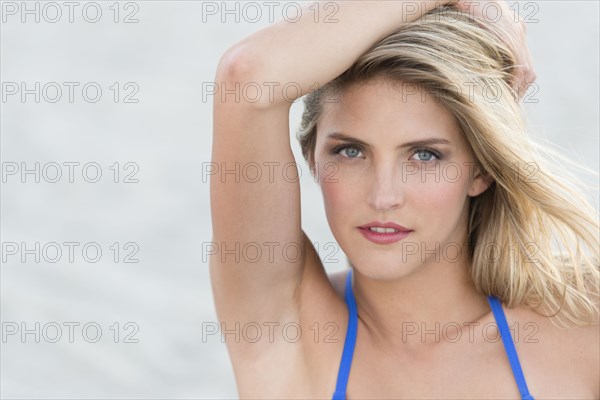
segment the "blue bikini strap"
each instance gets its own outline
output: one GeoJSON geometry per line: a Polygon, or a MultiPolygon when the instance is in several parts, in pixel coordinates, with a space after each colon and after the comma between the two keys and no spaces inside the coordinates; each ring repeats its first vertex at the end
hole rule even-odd
{"type": "Polygon", "coordinates": [[[342,356],[340,364],[335,392],[333,396],[333,400],[345,400],[346,396],[346,390],[356,341],[358,320],[357,315],[357,309],[352,287],[352,269],[350,269],[346,277],[345,292],[345,301],[348,307],[349,313],[349,319],[342,356]]]}
{"type": "Polygon", "coordinates": [[[530,394],[523,373],[513,341],[501,302],[495,296],[491,295],[487,297],[497,323],[500,333],[512,370],[515,379],[521,395],[522,400],[533,400],[533,398],[530,394]]]}

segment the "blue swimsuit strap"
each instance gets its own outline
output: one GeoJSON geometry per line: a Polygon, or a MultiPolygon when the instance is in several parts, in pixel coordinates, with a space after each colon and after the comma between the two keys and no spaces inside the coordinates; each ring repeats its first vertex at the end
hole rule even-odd
{"type": "Polygon", "coordinates": [[[500,333],[512,370],[515,379],[521,395],[522,400],[533,400],[534,398],[530,395],[517,354],[504,312],[501,303],[498,298],[492,295],[488,296],[488,300],[497,323],[500,333]]]}
{"type": "Polygon", "coordinates": [[[342,356],[340,364],[336,386],[336,389],[333,396],[333,400],[345,400],[346,396],[346,390],[353,356],[357,333],[358,320],[357,315],[357,309],[355,300],[352,289],[352,282],[351,278],[352,274],[352,270],[350,269],[346,277],[345,292],[345,301],[348,307],[349,313],[349,319],[342,356]]]}
{"type": "MultiPolygon", "coordinates": [[[[346,278],[345,291],[345,299],[349,312],[349,318],[343,351],[339,369],[335,391],[333,395],[333,400],[346,400],[346,390],[356,342],[358,321],[356,304],[352,289],[352,270],[349,270],[346,278]]],[[[488,300],[497,323],[505,349],[513,374],[521,395],[522,400],[534,400],[529,392],[512,338],[502,306],[499,300],[495,296],[489,295],[488,300]]]]}

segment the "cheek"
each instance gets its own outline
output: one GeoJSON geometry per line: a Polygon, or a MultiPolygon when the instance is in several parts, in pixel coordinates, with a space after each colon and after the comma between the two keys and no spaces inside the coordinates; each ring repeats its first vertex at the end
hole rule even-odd
{"type": "Polygon", "coordinates": [[[320,184],[327,221],[334,236],[340,244],[346,242],[348,230],[347,229],[348,225],[353,225],[359,221],[359,210],[364,209],[364,195],[363,191],[364,185],[356,175],[351,173],[343,168],[339,168],[333,173],[329,170],[329,179],[322,179],[320,184]]]}
{"type": "Polygon", "coordinates": [[[360,186],[358,179],[358,175],[356,170],[350,170],[326,158],[322,163],[318,164],[318,178],[324,200],[325,206],[328,212],[341,214],[349,211],[349,208],[357,206],[356,200],[360,186]]]}
{"type": "Polygon", "coordinates": [[[343,185],[338,179],[337,183],[334,178],[329,180],[324,180],[321,184],[321,188],[323,195],[325,208],[328,215],[333,216],[337,214],[342,215],[350,211],[349,208],[357,205],[353,202],[352,193],[347,186],[343,185]]]}
{"type": "Polygon", "coordinates": [[[419,222],[421,227],[425,228],[436,235],[440,235],[445,236],[456,229],[457,224],[460,224],[461,216],[467,201],[468,181],[465,179],[441,179],[437,180],[428,178],[426,182],[417,184],[411,188],[408,201],[415,213],[419,222]]]}
{"type": "Polygon", "coordinates": [[[464,202],[466,195],[466,189],[462,182],[449,182],[442,180],[438,182],[424,183],[420,188],[420,192],[427,195],[420,196],[418,200],[417,205],[421,202],[427,204],[446,210],[450,208],[456,208],[458,204],[464,202]]]}

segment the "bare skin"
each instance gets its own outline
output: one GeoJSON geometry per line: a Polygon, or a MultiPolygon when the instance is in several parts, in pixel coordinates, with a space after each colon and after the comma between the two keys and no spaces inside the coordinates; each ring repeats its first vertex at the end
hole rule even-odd
{"type": "MultiPolygon", "coordinates": [[[[404,181],[394,175],[399,163],[433,163],[428,154],[395,146],[434,135],[448,140],[449,144],[429,147],[444,154],[443,162],[465,163],[473,160],[451,117],[436,102],[400,101],[401,89],[379,81],[347,91],[341,101],[330,106],[320,125],[315,158],[321,167],[334,158],[339,167],[337,183],[320,182],[329,225],[354,267],[353,287],[358,307],[359,328],[347,393],[349,398],[519,398],[519,394],[502,343],[489,324],[495,321],[485,297],[476,292],[466,276],[466,259],[421,259],[420,254],[398,261],[402,251],[399,243],[382,247],[364,239],[356,227],[374,220],[396,222],[414,230],[406,240],[433,245],[465,242],[467,198],[484,192],[489,185],[479,174],[465,174],[458,182],[404,181]],[[333,155],[326,134],[336,130],[370,144],[370,148],[346,149],[333,155]],[[435,332],[436,323],[449,329],[437,329],[438,335],[407,335],[407,329],[423,324],[435,332]]],[[[240,398],[331,398],[334,391],[349,315],[343,297],[345,272],[328,276],[300,222],[300,184],[275,174],[273,179],[250,183],[216,175],[211,176],[212,241],[233,249],[252,243],[297,244],[305,251],[293,260],[276,250],[271,258],[250,261],[217,255],[210,258],[211,280],[219,319],[229,329],[261,326],[262,335],[255,336],[256,330],[242,330],[241,340],[226,337],[240,398]]],[[[402,18],[403,2],[341,3],[338,26],[312,25],[310,21],[270,27],[232,48],[222,60],[217,75],[217,82],[297,82],[306,94],[315,81],[322,84],[340,74],[379,37],[394,28],[402,18]],[[268,54],[281,54],[278,63],[255,64],[255,59],[266,60],[268,54]],[[335,45],[341,58],[332,57],[328,49],[335,45]],[[287,59],[307,62],[283,64],[287,59]]],[[[505,309],[507,320],[519,335],[515,343],[531,394],[536,398],[599,398],[599,327],[558,329],[547,319],[523,308],[505,309]]],[[[213,161],[231,168],[233,163],[294,163],[289,141],[289,102],[277,97],[256,103],[227,101],[215,102],[213,161]]]]}

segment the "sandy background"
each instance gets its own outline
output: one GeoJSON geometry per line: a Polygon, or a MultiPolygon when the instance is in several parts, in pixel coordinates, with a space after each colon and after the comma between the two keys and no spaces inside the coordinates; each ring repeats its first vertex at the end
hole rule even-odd
{"type": "MultiPolygon", "coordinates": [[[[67,7],[58,2],[62,16],[55,24],[56,10],[37,2],[26,2],[28,8],[39,7],[40,22],[31,14],[22,22],[21,2],[2,2],[0,77],[3,84],[1,110],[1,153],[3,177],[1,199],[2,266],[1,271],[1,398],[180,398],[235,398],[237,394],[226,349],[219,336],[201,337],[206,328],[216,322],[207,264],[201,245],[211,240],[208,177],[202,169],[211,158],[212,98],[203,98],[202,84],[212,82],[219,57],[232,44],[270,22],[266,7],[256,23],[230,15],[208,15],[206,1],[141,1],[116,4],[100,1],[101,17],[97,23],[86,22],[81,12],[87,3],[77,3],[71,24],[67,7]],[[8,95],[24,81],[30,90],[40,81],[40,103],[33,96],[8,95]],[[91,101],[98,85],[103,93],[96,103],[84,99],[81,87],[91,82],[86,93],[91,101]],[[33,173],[21,177],[22,166],[32,170],[40,162],[40,182],[33,173]],[[66,82],[75,82],[73,102],[69,102],[66,82]],[[63,89],[61,100],[51,103],[56,94],[52,81],[63,89]],[[75,242],[72,263],[65,242],[75,242]],[[58,164],[63,177],[52,184],[58,164]],[[74,166],[73,182],[69,182],[69,164],[74,166]],[[138,23],[123,23],[124,18],[137,18],[138,23]],[[102,175],[96,183],[92,182],[98,169],[102,175]],[[55,263],[57,247],[64,253],[55,263]],[[97,248],[103,252],[95,262],[97,248]],[[14,255],[14,243],[21,250],[14,255]]],[[[599,165],[599,7],[596,1],[543,1],[510,3],[528,19],[528,36],[538,76],[537,91],[526,105],[530,125],[537,136],[554,142],[565,154],[598,172],[599,165]]],[[[335,242],[326,222],[320,192],[312,179],[302,178],[303,226],[312,240],[322,244],[335,242]]],[[[329,272],[343,268],[344,254],[338,253],[326,266],[329,272]]],[[[292,134],[299,121],[301,107],[297,102],[291,112],[292,134]]],[[[93,21],[96,8],[88,5],[85,16],[93,21]]],[[[297,160],[304,166],[296,140],[292,140],[297,160]]],[[[284,2],[275,8],[274,18],[280,19],[284,2]]]]}

